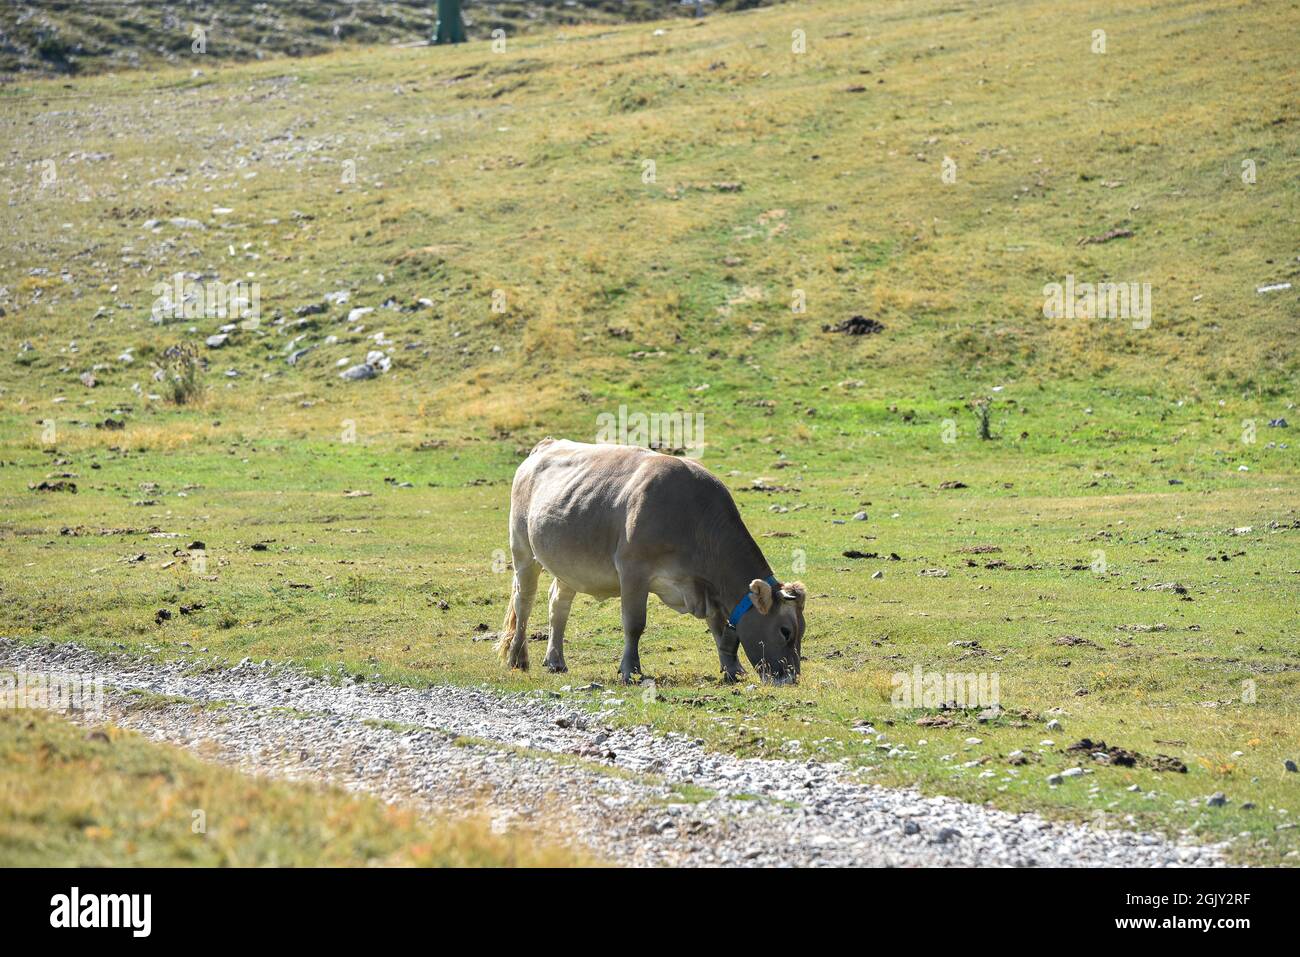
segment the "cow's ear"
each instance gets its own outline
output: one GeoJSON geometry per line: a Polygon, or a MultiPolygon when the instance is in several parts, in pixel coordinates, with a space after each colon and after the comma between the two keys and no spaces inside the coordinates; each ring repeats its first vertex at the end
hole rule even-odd
{"type": "Polygon", "coordinates": [[[806,588],[802,582],[788,582],[781,585],[781,594],[784,599],[794,601],[798,610],[802,612],[806,599],[806,588]]]}
{"type": "Polygon", "coordinates": [[[773,595],[771,587],[767,581],[756,579],[750,582],[750,594],[755,608],[762,614],[767,614],[771,609],[773,602],[773,595]]]}

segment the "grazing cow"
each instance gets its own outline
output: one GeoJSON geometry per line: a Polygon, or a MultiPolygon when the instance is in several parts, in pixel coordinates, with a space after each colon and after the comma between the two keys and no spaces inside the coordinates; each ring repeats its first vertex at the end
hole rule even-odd
{"type": "Polygon", "coordinates": [[[544,666],[550,671],[564,672],[563,636],[574,595],[579,592],[601,599],[620,597],[624,642],[620,673],[625,684],[642,671],[637,647],[646,623],[648,594],[654,593],[673,610],[705,620],[715,640],[726,681],[735,681],[743,672],[736,652],[741,645],[761,678],[779,683],[793,682],[799,674],[806,591],[802,583],[778,583],[724,484],[697,463],[640,447],[586,444],[548,438],[537,445],[516,472],[511,493],[510,541],[514,570],[512,593],[498,646],[499,655],[511,668],[528,669],[527,624],[541,570],[553,575],[549,601],[550,635],[544,666]]]}

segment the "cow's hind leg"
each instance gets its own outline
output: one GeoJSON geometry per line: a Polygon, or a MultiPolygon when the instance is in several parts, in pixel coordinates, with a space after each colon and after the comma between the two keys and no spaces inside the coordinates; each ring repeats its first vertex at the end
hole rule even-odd
{"type": "Polygon", "coordinates": [[[552,583],[549,595],[549,616],[550,636],[543,666],[550,672],[564,672],[568,670],[564,660],[563,650],[564,634],[572,603],[575,594],[574,590],[556,579],[552,583]]]}
{"type": "Polygon", "coordinates": [[[633,674],[643,674],[639,658],[639,642],[645,628],[647,616],[648,589],[647,584],[624,577],[620,581],[622,622],[625,642],[620,668],[620,675],[624,684],[631,684],[633,674]]]}
{"type": "Polygon", "coordinates": [[[499,655],[509,667],[524,670],[528,670],[527,635],[528,620],[535,597],[541,567],[531,555],[524,556],[516,553],[514,557],[514,574],[511,599],[505,618],[497,648],[499,655]]]}

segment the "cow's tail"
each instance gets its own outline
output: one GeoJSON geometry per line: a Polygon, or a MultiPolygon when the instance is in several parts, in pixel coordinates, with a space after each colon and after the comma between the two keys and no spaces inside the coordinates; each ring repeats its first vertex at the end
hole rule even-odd
{"type": "Polygon", "coordinates": [[[518,625],[517,608],[519,601],[519,582],[517,576],[512,576],[512,590],[496,648],[499,658],[511,667],[528,670],[528,657],[526,641],[520,643],[518,649],[514,648],[514,640],[518,625]]]}

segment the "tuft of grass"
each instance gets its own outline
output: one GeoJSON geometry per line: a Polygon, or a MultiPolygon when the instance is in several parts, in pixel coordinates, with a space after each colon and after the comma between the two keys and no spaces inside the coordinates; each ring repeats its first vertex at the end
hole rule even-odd
{"type": "Polygon", "coordinates": [[[167,349],[164,353],[164,371],[168,400],[179,406],[194,404],[203,393],[202,373],[203,361],[195,343],[183,342],[167,349]]]}
{"type": "Polygon", "coordinates": [[[984,397],[972,400],[970,404],[976,418],[978,438],[985,442],[993,439],[991,432],[990,423],[992,412],[992,398],[984,397]]]}

